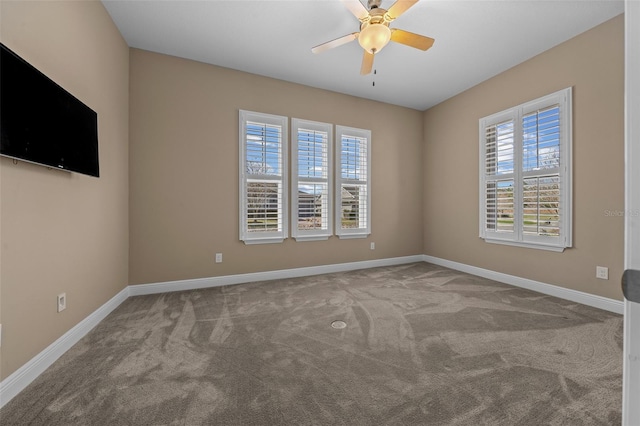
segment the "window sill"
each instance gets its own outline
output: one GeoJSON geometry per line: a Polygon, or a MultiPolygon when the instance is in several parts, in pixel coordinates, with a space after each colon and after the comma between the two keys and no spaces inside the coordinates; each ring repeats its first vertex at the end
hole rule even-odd
{"type": "Polygon", "coordinates": [[[328,240],[330,236],[331,235],[306,235],[304,236],[296,236],[292,237],[298,242],[313,241],[319,241],[328,240]]]}
{"type": "Polygon", "coordinates": [[[365,234],[345,234],[339,235],[337,236],[341,239],[361,239],[366,238],[371,234],[367,233],[363,233],[365,234]]]}
{"type": "Polygon", "coordinates": [[[248,239],[242,241],[247,245],[266,244],[282,243],[285,239],[281,237],[274,237],[272,238],[264,238],[248,239]]]}
{"type": "Polygon", "coordinates": [[[562,252],[568,247],[553,245],[539,244],[527,242],[518,242],[506,240],[493,239],[487,238],[481,238],[487,243],[505,245],[525,248],[543,250],[557,252],[562,252]]]}

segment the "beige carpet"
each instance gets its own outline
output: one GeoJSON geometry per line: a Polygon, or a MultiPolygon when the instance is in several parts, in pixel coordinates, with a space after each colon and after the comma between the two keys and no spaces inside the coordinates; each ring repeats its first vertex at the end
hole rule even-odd
{"type": "Polygon", "coordinates": [[[367,270],[130,298],[0,411],[1,425],[538,425],[613,425],[621,422],[622,316],[425,263],[418,263],[367,270]],[[344,330],[330,327],[334,319],[346,322],[344,330]]]}

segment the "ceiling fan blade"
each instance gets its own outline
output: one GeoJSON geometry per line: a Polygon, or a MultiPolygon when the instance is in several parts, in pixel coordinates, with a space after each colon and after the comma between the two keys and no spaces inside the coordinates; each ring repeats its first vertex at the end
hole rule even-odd
{"type": "Polygon", "coordinates": [[[370,73],[371,73],[373,65],[374,58],[374,54],[368,52],[365,49],[360,74],[362,75],[366,75],[370,73]]]}
{"type": "Polygon", "coordinates": [[[365,6],[358,0],[342,0],[342,2],[345,6],[357,19],[361,20],[365,18],[369,15],[369,12],[365,6]]]}
{"type": "Polygon", "coordinates": [[[387,14],[392,20],[397,18],[416,3],[419,1],[417,0],[398,0],[388,9],[387,14]]]}
{"type": "Polygon", "coordinates": [[[359,33],[355,32],[356,33],[349,34],[333,40],[319,45],[312,48],[312,52],[317,54],[322,52],[342,45],[352,41],[358,37],[359,33]]]}
{"type": "Polygon", "coordinates": [[[395,42],[399,43],[415,48],[425,51],[429,49],[433,44],[435,40],[432,38],[413,33],[406,31],[398,29],[391,29],[391,40],[395,42]]]}

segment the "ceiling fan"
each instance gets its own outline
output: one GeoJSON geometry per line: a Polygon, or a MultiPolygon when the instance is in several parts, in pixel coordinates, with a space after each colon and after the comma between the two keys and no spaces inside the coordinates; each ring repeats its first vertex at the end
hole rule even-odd
{"type": "Polygon", "coordinates": [[[364,51],[364,55],[361,68],[361,75],[369,74],[372,70],[374,57],[388,42],[392,41],[425,51],[433,45],[435,39],[399,29],[389,28],[390,24],[419,0],[398,0],[387,10],[380,8],[381,0],[368,0],[368,9],[358,0],[341,0],[351,13],[360,21],[360,31],[352,33],[312,48],[312,53],[319,53],[342,45],[357,39],[364,51]]]}

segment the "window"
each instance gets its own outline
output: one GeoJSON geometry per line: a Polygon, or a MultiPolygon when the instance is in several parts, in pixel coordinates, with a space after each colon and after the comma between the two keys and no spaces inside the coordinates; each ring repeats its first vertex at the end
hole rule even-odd
{"type": "Polygon", "coordinates": [[[571,87],[505,111],[480,119],[480,237],[486,241],[559,251],[571,246],[572,187],[571,180],[572,139],[571,134],[571,87]]]}
{"type": "Polygon", "coordinates": [[[332,169],[331,165],[332,143],[332,124],[300,120],[293,118],[292,123],[291,185],[292,189],[291,199],[292,235],[298,241],[320,240],[327,239],[332,235],[332,169]]]}
{"type": "Polygon", "coordinates": [[[341,126],[336,126],[336,204],[335,208],[336,234],[341,238],[365,238],[371,233],[370,218],[370,154],[371,132],[367,130],[358,129],[341,126]]]}
{"type": "Polygon", "coordinates": [[[247,244],[283,242],[287,235],[287,150],[288,136],[287,129],[288,123],[286,117],[276,116],[239,110],[240,138],[240,239],[247,244]]]}

